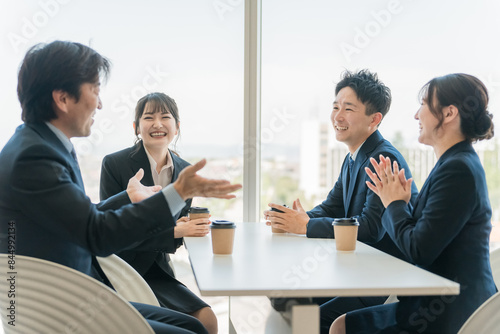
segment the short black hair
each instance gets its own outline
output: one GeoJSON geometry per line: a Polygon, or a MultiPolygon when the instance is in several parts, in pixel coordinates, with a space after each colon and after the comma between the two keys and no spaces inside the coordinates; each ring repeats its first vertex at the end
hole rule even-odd
{"type": "Polygon", "coordinates": [[[342,88],[349,87],[354,90],[358,98],[366,107],[366,115],[370,115],[378,112],[385,116],[389,110],[392,98],[390,89],[379,80],[376,73],[372,73],[365,69],[357,72],[351,72],[346,70],[342,75],[341,81],[337,83],[335,91],[336,96],[342,88]]]}
{"type": "Polygon", "coordinates": [[[83,83],[96,83],[102,74],[106,79],[109,74],[111,62],[89,47],[78,43],[66,41],[55,41],[48,44],[41,43],[34,46],[29,49],[19,69],[17,93],[22,109],[22,120],[26,123],[36,123],[49,121],[57,117],[53,107],[52,91],[57,90],[62,90],[73,96],[78,102],[80,95],[80,88],[83,83]]]}

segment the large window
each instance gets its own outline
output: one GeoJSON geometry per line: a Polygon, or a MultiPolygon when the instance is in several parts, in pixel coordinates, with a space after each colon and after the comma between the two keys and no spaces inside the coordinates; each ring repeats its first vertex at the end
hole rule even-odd
{"type": "MultiPolygon", "coordinates": [[[[203,173],[214,178],[225,178],[240,183],[242,178],[243,114],[243,4],[221,7],[206,1],[124,1],[118,2],[43,0],[15,2],[2,1],[0,24],[2,37],[0,81],[2,118],[0,136],[0,148],[4,145],[20,122],[20,109],[16,94],[17,70],[27,49],[36,43],[53,41],[57,39],[76,41],[90,46],[111,60],[113,64],[110,80],[102,87],[103,109],[97,113],[90,137],[73,140],[79,155],[86,189],[92,200],[98,202],[100,165],[103,156],[133,145],[135,138],[132,126],[135,105],[138,99],[149,92],[161,91],[175,99],[179,108],[181,123],[181,135],[175,148],[181,157],[193,163],[205,156],[209,162],[203,173]]],[[[195,204],[209,206],[213,216],[237,220],[242,220],[242,193],[232,201],[196,199],[195,204]]]]}
{"type": "MultiPolygon", "coordinates": [[[[417,142],[418,124],[413,117],[419,106],[418,91],[427,81],[436,76],[457,72],[473,74],[484,81],[490,91],[490,111],[496,115],[500,105],[500,45],[497,41],[500,31],[497,15],[500,9],[500,4],[492,1],[459,2],[453,1],[400,1],[396,0],[342,1],[313,0],[305,2],[276,1],[263,1],[262,37],[262,138],[261,205],[266,206],[270,201],[290,205],[298,196],[307,210],[320,203],[331,189],[339,174],[341,164],[347,152],[345,145],[335,141],[330,120],[335,85],[344,70],[368,69],[378,73],[381,80],[391,88],[393,97],[392,107],[380,126],[381,133],[403,152],[412,170],[419,189],[435,162],[433,151],[417,142]]],[[[500,182],[498,138],[475,145],[485,167],[495,222],[500,219],[500,182]]],[[[493,120],[498,124],[498,115],[493,120]]]]}
{"type": "MultiPolygon", "coordinates": [[[[490,110],[496,115],[500,105],[500,48],[499,2],[483,0],[471,2],[391,0],[340,1],[320,0],[305,1],[265,0],[262,5],[262,25],[261,212],[270,201],[289,205],[298,196],[307,210],[319,203],[333,186],[346,151],[345,146],[335,142],[329,118],[336,84],[342,71],[366,68],[376,72],[392,90],[393,98],[392,108],[380,127],[382,134],[399,148],[407,158],[419,188],[434,163],[433,153],[417,142],[417,122],[412,118],[418,107],[417,94],[421,86],[434,76],[455,72],[466,72],[480,77],[490,90],[490,110]]],[[[34,0],[20,2],[0,1],[1,71],[0,79],[2,120],[0,124],[0,148],[4,145],[21,120],[16,93],[17,69],[26,50],[36,43],[60,39],[77,41],[91,46],[113,61],[112,75],[102,91],[103,109],[98,112],[91,137],[74,141],[80,156],[87,193],[97,202],[100,164],[103,156],[132,145],[135,139],[132,131],[133,109],[138,98],[150,91],[164,91],[178,102],[181,119],[181,136],[176,147],[181,156],[192,163],[203,157],[209,158],[206,175],[242,182],[243,170],[244,17],[245,1],[213,0],[168,1],[162,0],[107,2],[97,1],[34,0]]],[[[485,166],[495,221],[500,220],[500,180],[498,139],[475,145],[485,166]]],[[[241,191],[236,200],[229,201],[197,199],[197,204],[210,206],[214,216],[237,220],[243,218],[243,201],[241,191]]]]}

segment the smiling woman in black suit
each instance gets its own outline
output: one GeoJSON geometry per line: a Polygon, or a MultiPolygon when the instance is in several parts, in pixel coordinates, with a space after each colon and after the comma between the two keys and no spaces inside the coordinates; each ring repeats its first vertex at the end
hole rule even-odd
{"type": "MultiPolygon", "coordinates": [[[[138,140],[134,146],[106,156],[103,160],[101,172],[100,193],[102,201],[126,189],[128,180],[141,169],[145,170],[142,182],[145,186],[159,185],[164,187],[176,180],[179,174],[189,163],[182,159],[173,151],[169,149],[169,145],[178,137],[180,121],[177,105],[173,99],[162,93],[152,93],[145,96],[138,101],[135,112],[134,130],[138,140]]],[[[142,251],[140,245],[135,248],[125,251],[118,254],[139,272],[149,284],[162,306],[194,316],[200,320],[210,333],[217,333],[217,320],[213,311],[208,305],[195,295],[183,284],[175,279],[174,273],[169,263],[169,255],[162,251],[142,251]]],[[[174,232],[176,247],[181,246],[183,236],[203,236],[208,233],[210,221],[206,219],[189,220],[186,215],[191,205],[191,198],[176,218],[177,222],[174,232]]]]}
{"type": "Polygon", "coordinates": [[[378,195],[386,209],[382,217],[382,223],[395,243],[412,263],[431,272],[459,283],[461,293],[457,296],[445,296],[400,297],[398,303],[373,307],[347,313],[336,320],[330,328],[330,333],[456,333],[472,313],[485,301],[496,292],[489,261],[489,237],[491,229],[491,212],[484,170],[472,145],[474,141],[493,138],[492,116],[488,111],[488,93],[483,83],[473,76],[464,74],[451,74],[433,79],[422,88],[421,95],[422,104],[414,118],[419,121],[419,142],[432,147],[438,160],[423,186],[412,210],[406,205],[410,198],[411,179],[407,180],[401,170],[387,158],[381,157],[378,163],[372,159],[376,174],[365,169],[373,183],[367,182],[368,187],[378,195]]]}

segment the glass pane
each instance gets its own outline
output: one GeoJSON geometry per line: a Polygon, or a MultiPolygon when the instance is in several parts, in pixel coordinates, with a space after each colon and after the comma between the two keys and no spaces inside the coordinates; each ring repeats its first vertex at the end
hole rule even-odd
{"type": "MultiPolygon", "coordinates": [[[[148,92],[160,91],[175,99],[179,109],[181,124],[181,135],[175,148],[182,158],[193,163],[204,157],[209,160],[203,174],[213,178],[227,178],[234,182],[242,182],[243,64],[243,3],[234,3],[221,7],[218,2],[194,1],[123,1],[119,2],[46,0],[36,1],[9,2],[7,10],[0,11],[0,31],[4,37],[1,52],[0,88],[3,92],[0,106],[4,112],[1,124],[0,147],[4,145],[20,122],[20,109],[16,94],[17,70],[27,49],[34,44],[58,39],[74,41],[89,45],[111,60],[113,65],[110,79],[102,88],[103,109],[97,112],[90,137],[74,140],[79,156],[87,192],[93,201],[98,202],[100,164],[104,155],[132,146],[135,140],[132,124],[137,100],[148,92]]],[[[241,191],[237,200],[195,200],[195,205],[209,206],[214,217],[239,220],[243,217],[241,191]]],[[[2,8],[7,9],[7,1],[2,1],[2,8]]]]}
{"type": "MultiPolygon", "coordinates": [[[[497,41],[500,31],[500,25],[497,17],[500,7],[498,2],[482,0],[472,2],[438,1],[390,1],[372,0],[345,2],[321,0],[314,0],[307,3],[275,0],[263,2],[262,77],[262,210],[271,202],[290,205],[294,199],[300,198],[305,210],[309,210],[324,200],[338,177],[341,164],[347,152],[345,145],[335,141],[330,120],[335,85],[344,70],[368,69],[379,74],[380,79],[392,90],[393,100],[391,109],[380,126],[381,133],[402,151],[411,167],[418,187],[422,185],[434,163],[434,153],[417,142],[418,124],[413,117],[419,105],[417,97],[420,88],[433,77],[455,72],[471,73],[484,81],[490,91],[490,111],[494,112],[500,107],[500,45],[497,41]]],[[[495,222],[500,219],[500,181],[498,139],[475,145],[484,162],[495,222]]]]}

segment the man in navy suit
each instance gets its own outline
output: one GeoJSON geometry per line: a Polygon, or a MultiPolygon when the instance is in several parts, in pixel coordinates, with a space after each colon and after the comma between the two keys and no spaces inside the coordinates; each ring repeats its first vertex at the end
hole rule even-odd
{"type": "MultiPolygon", "coordinates": [[[[399,151],[383,138],[377,128],[389,109],[391,102],[391,90],[379,80],[377,75],[366,70],[355,73],[346,71],[336,87],[331,119],[337,141],[347,144],[349,152],[344,161],[337,181],[325,200],[307,213],[302,207],[299,199],[295,200],[291,209],[271,202],[270,207],[283,211],[282,213],[268,210],[264,212],[268,224],[292,233],[304,234],[312,238],[334,238],[332,223],[334,218],[351,217],[357,218],[359,223],[358,240],[399,258],[405,259],[403,255],[388,235],[382,225],[381,218],[384,208],[378,196],[368,189],[366,183],[369,179],[365,172],[364,167],[374,168],[370,165],[370,157],[388,156],[399,164],[400,168],[404,168],[406,177],[411,178],[409,167],[399,151]]],[[[344,304],[348,302],[353,309],[379,304],[384,302],[385,297],[373,298],[339,298],[321,307],[322,330],[327,332],[332,321],[342,314],[335,311],[335,304],[342,302],[342,310],[346,309],[344,304]]],[[[412,203],[418,194],[416,186],[412,184],[412,203]]]]}
{"type": "MultiPolygon", "coordinates": [[[[18,85],[18,95],[21,105],[24,124],[18,127],[15,133],[0,153],[0,252],[7,253],[7,224],[16,224],[16,254],[40,258],[70,267],[104,282],[109,283],[96,261],[96,256],[107,256],[124,249],[142,244],[145,248],[175,251],[174,232],[175,222],[173,218],[185,205],[185,200],[194,196],[229,198],[234,196],[227,194],[241,187],[225,181],[205,179],[195,173],[205,165],[204,160],[184,169],[175,182],[161,191],[156,187],[145,187],[140,182],[144,171],[139,171],[129,182],[128,189],[96,205],[86,196],[78,164],[70,138],[89,136],[96,109],[101,109],[102,105],[99,95],[101,76],[109,74],[110,62],[90,48],[78,43],[57,41],[44,45],[36,45],[28,51],[19,70],[18,85]]],[[[174,311],[148,305],[132,303],[145,318],[156,333],[206,333],[205,329],[197,319],[174,311]]]]}

